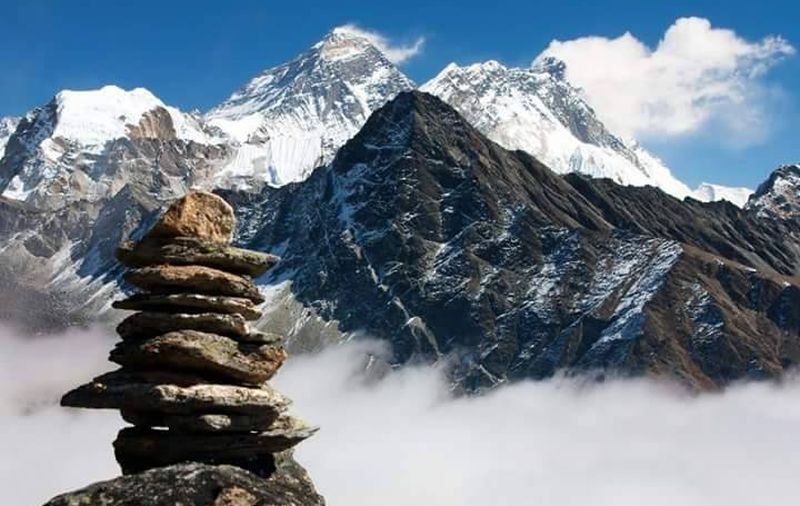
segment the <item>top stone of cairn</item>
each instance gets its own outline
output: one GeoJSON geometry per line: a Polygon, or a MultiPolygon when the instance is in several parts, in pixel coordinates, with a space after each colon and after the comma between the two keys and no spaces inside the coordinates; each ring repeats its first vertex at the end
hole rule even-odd
{"type": "Polygon", "coordinates": [[[187,194],[173,203],[163,215],[147,235],[151,237],[195,237],[218,243],[228,244],[232,241],[235,228],[235,218],[233,208],[219,196],[207,192],[195,191],[187,194]]]}

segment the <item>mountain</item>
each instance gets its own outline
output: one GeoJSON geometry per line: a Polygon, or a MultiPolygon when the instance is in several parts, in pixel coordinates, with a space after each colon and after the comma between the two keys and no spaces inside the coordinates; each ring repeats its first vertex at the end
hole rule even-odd
{"type": "Polygon", "coordinates": [[[207,113],[206,118],[209,124],[219,128],[237,141],[237,161],[218,174],[218,182],[224,186],[231,184],[248,185],[252,179],[276,186],[305,179],[313,168],[330,161],[338,148],[358,131],[373,111],[400,92],[413,88],[414,84],[395,67],[368,39],[346,28],[337,28],[309,50],[289,62],[267,70],[250,81],[223,103],[207,113]]]}
{"type": "MultiPolygon", "coordinates": [[[[83,91],[63,90],[45,105],[28,112],[7,140],[0,167],[0,318],[20,319],[38,329],[94,320],[98,314],[114,317],[108,307],[109,294],[119,290],[113,252],[119,240],[134,232],[172,199],[193,187],[242,186],[285,183],[325,160],[365,122],[371,111],[402,90],[414,86],[368,40],[346,29],[337,29],[297,59],[262,74],[206,117],[172,108],[145,89],[124,90],[115,86],[83,91]],[[241,132],[248,121],[259,122],[251,131],[241,132]]],[[[14,124],[7,120],[4,131],[14,124]]]]}
{"type": "Polygon", "coordinates": [[[461,67],[452,63],[430,81],[424,84],[420,89],[439,97],[451,105],[486,136],[508,149],[521,149],[533,155],[558,173],[575,172],[592,176],[609,178],[620,184],[640,186],[648,185],[655,186],[679,198],[691,195],[690,189],[674,177],[662,163],[635,143],[627,143],[606,128],[580,94],[565,78],[565,64],[551,56],[540,60],[532,68],[511,68],[494,61],[461,67]]]}
{"type": "Polygon", "coordinates": [[[711,202],[725,200],[741,208],[744,208],[749,198],[753,193],[752,189],[744,187],[730,187],[703,182],[692,192],[691,197],[704,202],[711,202]]]}
{"type": "Polygon", "coordinates": [[[747,204],[746,209],[763,218],[772,218],[782,220],[795,220],[800,219],[800,164],[784,165],[774,171],[766,181],[760,185],[747,204]]]}
{"type": "Polygon", "coordinates": [[[257,280],[269,301],[261,327],[288,335],[294,348],[308,349],[363,333],[391,342],[396,361],[454,359],[456,379],[469,390],[519,378],[548,376],[564,368],[571,371],[600,369],[675,376],[698,388],[718,386],[740,377],[777,376],[797,361],[799,232],[796,210],[797,166],[779,169],[751,198],[745,211],[727,203],[682,202],[646,184],[657,184],[678,195],[690,191],[644,150],[609,133],[563,76],[563,66],[553,59],[523,71],[490,64],[445,70],[434,88],[447,91],[467,119],[440,99],[420,92],[394,94],[413,85],[365,39],[338,29],[302,56],[261,76],[206,116],[181,112],[144,90],[110,87],[84,92],[64,91],[20,120],[0,160],[0,319],[17,319],[37,329],[116,318],[108,303],[123,287],[112,252],[121,239],[141,234],[167,202],[192,187],[217,188],[238,209],[240,244],[284,257],[272,275],[257,280]],[[536,132],[563,177],[524,150],[508,151],[486,137],[488,131],[521,143],[536,132]],[[612,179],[593,179],[574,173],[577,169],[612,179]]]}
{"type": "Polygon", "coordinates": [[[30,203],[40,208],[58,209],[68,202],[80,200],[96,200],[114,195],[131,179],[137,177],[160,179],[161,186],[176,189],[183,186],[188,171],[171,172],[165,163],[160,173],[153,173],[150,163],[137,167],[141,159],[119,159],[126,154],[120,149],[127,141],[148,141],[179,142],[187,146],[216,144],[222,140],[207,133],[199,119],[167,106],[143,87],[127,91],[115,86],[107,86],[97,90],[83,91],[66,90],[59,93],[46,105],[34,110],[21,119],[14,135],[9,138],[0,166],[0,195],[13,200],[30,203]]]}
{"type": "MultiPolygon", "coordinates": [[[[609,180],[556,174],[524,151],[508,151],[486,138],[451,107],[429,94],[404,92],[376,111],[328,165],[316,168],[306,180],[275,187],[218,190],[239,213],[238,242],[245,247],[276,253],[284,258],[270,275],[257,280],[268,300],[260,327],[287,334],[294,349],[309,349],[364,333],[390,342],[397,362],[454,359],[454,376],[465,389],[479,389],[513,379],[548,376],[559,370],[609,370],[674,376],[698,388],[715,387],[740,377],[775,376],[797,361],[799,240],[796,221],[765,216],[724,203],[682,202],[653,188],[621,186],[609,180]]],[[[73,109],[75,93],[62,93],[21,120],[0,164],[0,318],[15,318],[39,329],[116,317],[107,304],[122,288],[112,252],[121,239],[143,233],[166,202],[192,186],[210,187],[240,149],[223,133],[196,116],[168,107],[144,91],[103,88],[90,104],[112,95],[111,104],[94,111],[86,104],[73,109]]]]}
{"type": "Polygon", "coordinates": [[[93,320],[109,306],[108,294],[117,290],[113,252],[118,242],[136,229],[146,217],[156,212],[166,203],[195,186],[207,186],[220,169],[233,155],[232,150],[204,127],[200,118],[165,105],[148,91],[140,88],[127,91],[111,85],[98,90],[60,92],[51,101],[27,114],[10,137],[0,164],[0,317],[19,319],[40,329],[93,320]]]}
{"type": "Polygon", "coordinates": [[[0,117],[0,160],[3,157],[6,145],[10,137],[15,131],[20,119],[16,117],[0,117]]]}
{"type": "Polygon", "coordinates": [[[260,192],[220,191],[239,212],[241,246],[277,253],[283,259],[269,275],[259,280],[268,299],[263,327],[286,334],[295,348],[320,346],[323,342],[365,333],[391,343],[397,363],[419,360],[453,360],[456,380],[471,391],[515,379],[548,377],[558,371],[615,371],[619,373],[671,376],[697,388],[713,388],[739,378],[777,376],[800,359],[800,311],[800,246],[796,223],[764,220],[728,204],[678,200],[653,188],[626,186],[574,174],[559,176],[524,151],[508,151],[486,138],[448,105],[427,93],[403,93],[376,112],[328,166],[316,169],[306,181],[260,192]]]}

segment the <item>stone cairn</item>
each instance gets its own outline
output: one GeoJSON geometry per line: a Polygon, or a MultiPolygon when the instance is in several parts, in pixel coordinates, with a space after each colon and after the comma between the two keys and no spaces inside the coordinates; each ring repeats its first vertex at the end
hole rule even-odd
{"type": "Polygon", "coordinates": [[[251,279],[264,273],[278,261],[276,256],[230,247],[235,227],[233,208],[218,196],[205,192],[191,192],[174,203],[139,243],[124,242],[116,252],[121,263],[131,268],[123,278],[142,292],[113,303],[114,308],[137,311],[118,324],[117,331],[122,339],[111,352],[109,359],[122,368],[102,375],[64,395],[62,406],[120,410],[122,418],[133,426],[121,429],[114,443],[115,455],[125,475],[185,461],[234,465],[267,477],[275,468],[275,454],[291,448],[317,431],[286,412],[291,401],[266,384],[288,357],[279,337],[251,329],[246,321],[258,319],[261,314],[256,305],[265,301],[251,279]]]}

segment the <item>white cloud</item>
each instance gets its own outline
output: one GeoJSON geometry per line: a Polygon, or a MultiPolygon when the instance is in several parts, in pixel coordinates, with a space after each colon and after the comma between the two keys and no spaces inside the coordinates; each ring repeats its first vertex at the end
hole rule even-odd
{"type": "Polygon", "coordinates": [[[354,35],[365,38],[377,48],[392,62],[396,64],[401,64],[417,55],[422,51],[425,41],[425,37],[418,37],[411,45],[394,44],[383,35],[377,32],[364,29],[354,24],[347,24],[334,29],[337,31],[354,35]]]}
{"type": "MultiPolygon", "coordinates": [[[[724,393],[693,396],[645,380],[589,385],[563,380],[519,383],[479,398],[453,399],[439,370],[432,368],[405,368],[377,381],[364,376],[365,352],[377,353],[375,344],[351,343],[315,355],[293,357],[277,377],[276,385],[295,400],[293,412],[322,427],[320,432],[298,447],[297,458],[305,465],[329,504],[402,506],[410,503],[467,506],[542,504],[557,506],[676,506],[741,506],[755,504],[792,504],[796,493],[796,477],[800,467],[800,382],[790,381],[780,388],[761,383],[735,387],[724,393]]],[[[30,398],[51,398],[108,367],[102,360],[110,344],[103,336],[74,334],[59,342],[1,337],[2,366],[11,368],[2,377],[0,424],[0,476],[5,480],[4,501],[8,504],[40,504],[54,494],[119,474],[110,445],[121,423],[116,413],[43,407],[30,411],[30,398]],[[27,385],[55,371],[47,388],[31,390],[27,385]]]]}
{"type": "Polygon", "coordinates": [[[295,400],[295,412],[321,427],[319,433],[298,447],[297,459],[305,465],[329,504],[402,506],[407,504],[469,506],[541,504],[553,506],[742,506],[754,504],[792,504],[796,496],[796,477],[800,469],[800,438],[795,437],[800,419],[800,382],[789,382],[781,388],[761,383],[737,386],[724,393],[693,397],[682,391],[643,380],[587,385],[565,380],[520,383],[477,398],[452,399],[439,371],[431,368],[406,368],[376,383],[365,382],[357,370],[365,363],[358,346],[352,344],[311,357],[295,357],[278,378],[279,387],[295,400]]]}
{"type": "Polygon", "coordinates": [[[554,40],[538,58],[554,56],[566,62],[568,79],[583,89],[590,103],[610,127],[623,135],[649,137],[684,135],[713,128],[719,136],[718,126],[735,137],[736,142],[758,142],[766,135],[769,125],[768,109],[774,91],[764,85],[762,78],[767,71],[784,57],[794,54],[794,48],[782,37],[770,36],[757,41],[747,41],[731,30],[713,27],[707,19],[692,17],[678,19],[667,30],[655,49],[651,49],[630,33],[612,39],[594,36],[565,41],[554,40]]]}
{"type": "Polygon", "coordinates": [[[0,461],[0,482],[5,483],[3,503],[11,505],[41,504],[54,495],[86,485],[91,481],[110,478],[119,473],[110,445],[122,423],[118,413],[64,409],[57,406],[58,400],[65,391],[114,366],[105,360],[114,341],[111,332],[98,328],[85,331],[75,330],[63,334],[47,336],[32,336],[12,327],[0,326],[0,461]]]}

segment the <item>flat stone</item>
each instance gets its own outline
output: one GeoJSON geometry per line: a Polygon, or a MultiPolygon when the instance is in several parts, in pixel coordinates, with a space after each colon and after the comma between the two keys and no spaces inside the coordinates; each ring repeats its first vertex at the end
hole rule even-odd
{"type": "Polygon", "coordinates": [[[228,243],[232,241],[236,223],[233,208],[222,198],[212,193],[195,191],[187,194],[173,203],[149,232],[147,237],[176,237],[183,236],[196,237],[219,243],[228,243]]]}
{"type": "Polygon", "coordinates": [[[168,428],[171,430],[189,432],[238,432],[261,431],[269,429],[276,420],[274,416],[215,414],[189,415],[168,415],[152,412],[121,411],[121,417],[127,422],[135,426],[151,428],[156,427],[168,428]]]}
{"type": "Polygon", "coordinates": [[[259,385],[270,379],[285,361],[287,354],[284,348],[280,346],[239,343],[227,337],[208,333],[188,330],[167,333],[144,341],[124,341],[117,344],[110,354],[110,360],[127,368],[162,369],[192,372],[203,375],[209,375],[216,379],[250,385],[259,385]]]}
{"type": "Polygon", "coordinates": [[[288,424],[287,427],[259,433],[236,433],[232,432],[202,433],[181,432],[134,427],[122,429],[114,443],[115,455],[120,463],[132,461],[148,461],[152,464],[161,465],[168,465],[184,461],[208,462],[213,459],[218,462],[280,452],[291,448],[314,434],[315,428],[298,424],[294,425],[288,424]]]}
{"type": "Polygon", "coordinates": [[[122,339],[143,339],[179,330],[193,330],[228,336],[244,336],[248,334],[249,328],[245,319],[241,315],[235,314],[203,313],[192,314],[180,313],[138,312],[127,317],[118,325],[116,330],[122,339]]]}
{"type": "Polygon", "coordinates": [[[126,299],[113,302],[111,306],[118,309],[142,311],[190,313],[211,312],[240,315],[247,320],[256,320],[261,316],[261,312],[257,309],[252,301],[246,298],[204,295],[188,293],[168,294],[142,294],[134,295],[126,299]]]}
{"type": "Polygon", "coordinates": [[[155,411],[168,414],[194,414],[213,413],[276,416],[285,411],[291,402],[285,397],[265,384],[258,388],[251,388],[240,386],[212,384],[194,384],[187,386],[180,386],[176,384],[161,384],[144,382],[147,376],[119,370],[98,377],[90,382],[67,393],[61,400],[61,406],[101,409],[114,409],[136,411],[155,411]]]}
{"type": "Polygon", "coordinates": [[[200,265],[214,268],[233,273],[256,277],[263,274],[278,262],[278,257],[265,253],[231,247],[227,245],[192,237],[155,238],[144,238],[141,242],[124,241],[115,252],[119,261],[128,267],[141,267],[164,264],[179,265],[200,265]]]}
{"type": "Polygon", "coordinates": [[[162,265],[133,269],[125,274],[124,279],[136,287],[156,293],[180,293],[189,292],[207,295],[214,295],[246,298],[257,304],[264,303],[264,299],[251,279],[204,266],[183,266],[162,265]]]}

